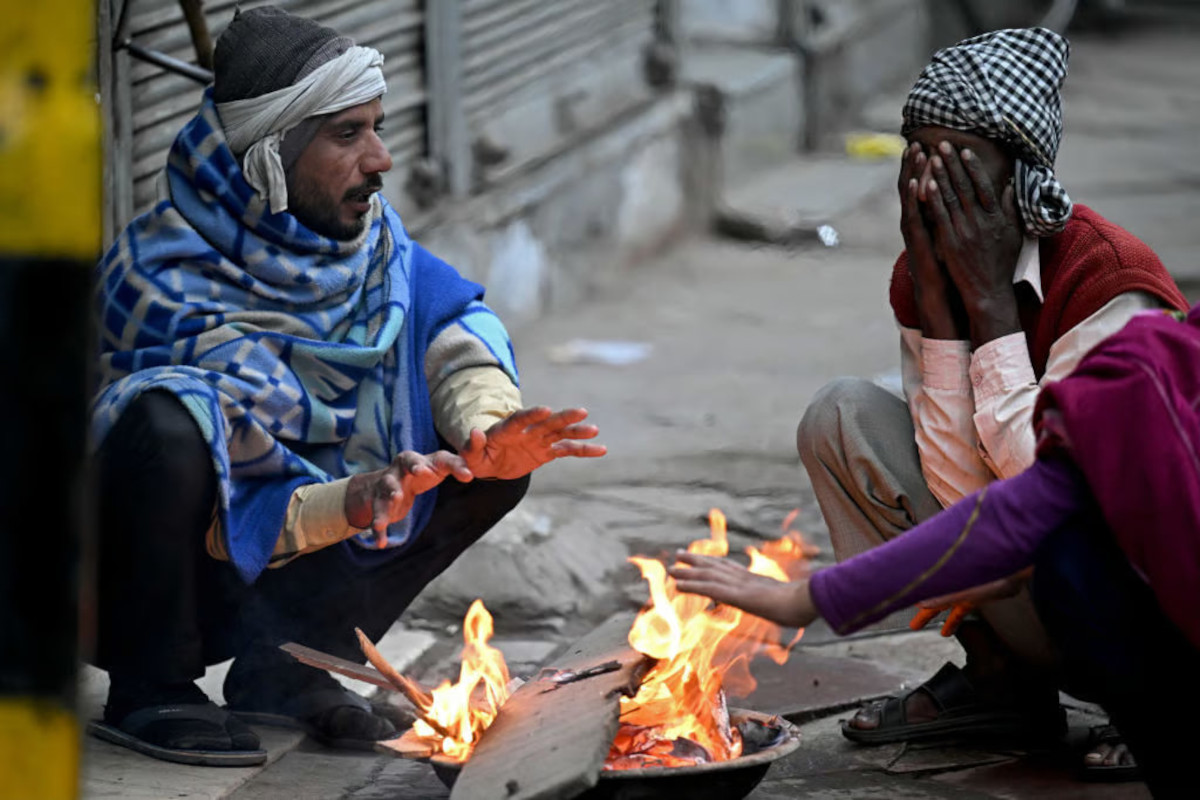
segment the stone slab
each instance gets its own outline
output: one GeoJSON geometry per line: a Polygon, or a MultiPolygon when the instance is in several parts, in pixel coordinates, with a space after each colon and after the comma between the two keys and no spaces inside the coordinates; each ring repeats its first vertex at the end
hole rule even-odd
{"type": "Polygon", "coordinates": [[[947,786],[908,775],[890,774],[883,768],[902,751],[902,745],[888,745],[877,747],[860,747],[842,737],[837,718],[831,717],[800,725],[801,745],[795,752],[775,763],[759,786],[746,800],[792,800],[799,797],[828,799],[861,798],[865,800],[923,800],[927,798],[955,798],[970,800],[989,796],[981,792],[947,786]]]}
{"type": "Polygon", "coordinates": [[[803,721],[857,706],[866,701],[893,693],[904,676],[886,665],[845,657],[831,657],[801,646],[795,649],[786,663],[781,665],[760,657],[753,662],[751,671],[759,685],[748,698],[731,700],[735,705],[769,713],[780,714],[793,721],[803,721]]]}
{"type": "Polygon", "coordinates": [[[982,792],[989,797],[1015,800],[1148,800],[1151,796],[1145,785],[1140,783],[1107,784],[1081,781],[1070,766],[1058,764],[1039,764],[1023,761],[983,767],[936,776],[933,780],[953,791],[982,792]]]}
{"type": "Polygon", "coordinates": [[[628,549],[618,540],[604,535],[601,525],[580,512],[577,503],[564,504],[531,498],[511,513],[424,590],[407,613],[411,617],[457,624],[475,598],[482,598],[494,618],[498,632],[525,631],[547,625],[550,620],[564,617],[598,621],[613,611],[609,574],[627,566],[628,549]]]}
{"type": "Polygon", "coordinates": [[[217,768],[166,763],[91,737],[85,737],[82,764],[82,777],[80,795],[84,800],[160,800],[167,798],[224,798],[250,780],[294,748],[305,737],[302,733],[258,726],[253,726],[269,756],[268,765],[246,768],[217,768]]]}
{"type": "Polygon", "coordinates": [[[298,800],[302,798],[342,798],[370,784],[385,763],[383,758],[373,753],[329,750],[313,743],[304,745],[286,754],[228,796],[232,800],[298,800]]]}
{"type": "Polygon", "coordinates": [[[792,160],[726,191],[722,204],[728,212],[764,220],[775,226],[808,226],[835,221],[875,193],[895,184],[896,165],[890,160],[877,161],[855,160],[826,156],[811,156],[792,160]]]}

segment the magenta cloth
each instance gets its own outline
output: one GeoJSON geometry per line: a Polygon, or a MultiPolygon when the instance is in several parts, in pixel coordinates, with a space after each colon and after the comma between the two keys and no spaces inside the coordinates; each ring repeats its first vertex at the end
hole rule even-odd
{"type": "Polygon", "coordinates": [[[1096,346],[1067,378],[1047,386],[1039,397],[1034,416],[1039,435],[1038,458],[1064,453],[1081,469],[1111,531],[1130,563],[1146,579],[1165,615],[1200,649],[1200,410],[1200,306],[1196,306],[1183,321],[1165,312],[1137,315],[1120,331],[1096,346]]]}
{"type": "Polygon", "coordinates": [[[993,483],[891,541],[812,575],[809,589],[819,613],[839,635],[849,633],[919,601],[962,590],[1007,577],[1032,563],[1037,549],[1044,538],[1073,519],[1086,519],[1091,502],[1083,477],[1071,462],[1049,456],[1018,476],[993,483]]]}

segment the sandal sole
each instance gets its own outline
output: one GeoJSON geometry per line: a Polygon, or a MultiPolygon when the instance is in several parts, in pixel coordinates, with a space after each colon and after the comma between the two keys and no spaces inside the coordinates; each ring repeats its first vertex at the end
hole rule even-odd
{"type": "Polygon", "coordinates": [[[124,732],[106,723],[92,720],[88,724],[87,729],[89,733],[97,738],[159,760],[188,765],[222,767],[253,767],[265,764],[269,755],[265,750],[229,751],[186,750],[161,747],[124,732]]]}
{"type": "Polygon", "coordinates": [[[882,729],[863,730],[851,727],[848,722],[841,722],[842,733],[849,740],[863,744],[884,744],[951,739],[958,737],[972,741],[1037,735],[1037,728],[1027,720],[991,716],[978,715],[974,716],[906,725],[882,729]]]}

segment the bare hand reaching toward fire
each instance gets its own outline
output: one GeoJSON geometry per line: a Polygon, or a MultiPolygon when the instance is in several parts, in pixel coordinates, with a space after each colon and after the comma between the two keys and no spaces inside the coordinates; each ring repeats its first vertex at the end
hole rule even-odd
{"type": "Polygon", "coordinates": [[[469,482],[474,477],[462,457],[445,451],[424,455],[411,451],[404,451],[396,456],[387,468],[351,476],[347,490],[344,508],[347,521],[357,529],[371,528],[377,534],[377,547],[384,548],[387,543],[387,529],[389,525],[402,519],[409,513],[417,496],[437,486],[447,477],[452,475],[461,482],[469,482]]]}
{"type": "Polygon", "coordinates": [[[469,441],[461,448],[460,455],[475,477],[511,480],[527,475],[548,462],[561,457],[601,457],[607,453],[605,446],[577,441],[597,437],[598,429],[595,425],[581,424],[587,417],[587,411],[579,408],[566,409],[556,413],[544,405],[518,411],[491,426],[486,432],[476,429],[471,432],[469,441]]]}
{"type": "Polygon", "coordinates": [[[806,627],[819,616],[811,598],[807,579],[785,583],[772,578],[755,574],[729,559],[700,555],[682,551],[675,556],[683,565],[676,564],[668,569],[668,574],[676,580],[678,591],[706,596],[718,602],[730,605],[783,626],[806,627]]]}

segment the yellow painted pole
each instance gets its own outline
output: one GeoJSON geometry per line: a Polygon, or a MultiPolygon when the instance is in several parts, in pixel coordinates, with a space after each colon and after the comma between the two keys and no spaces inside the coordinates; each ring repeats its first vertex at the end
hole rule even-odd
{"type": "Polygon", "coordinates": [[[95,0],[5,0],[0,29],[0,419],[4,427],[0,434],[0,800],[60,800],[78,795],[81,733],[75,697],[78,656],[80,555],[84,536],[86,381],[89,279],[101,242],[101,133],[95,74],[95,0]]]}
{"type": "Polygon", "coordinates": [[[0,34],[0,254],[12,256],[95,258],[100,246],[101,131],[95,74],[95,8],[93,0],[35,0],[7,3],[0,34]]]}

